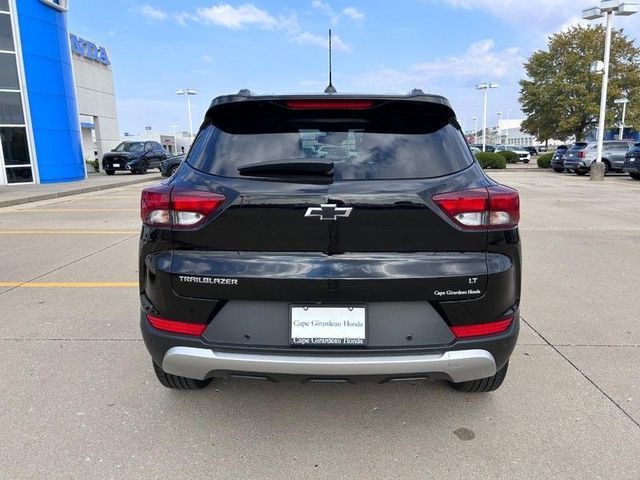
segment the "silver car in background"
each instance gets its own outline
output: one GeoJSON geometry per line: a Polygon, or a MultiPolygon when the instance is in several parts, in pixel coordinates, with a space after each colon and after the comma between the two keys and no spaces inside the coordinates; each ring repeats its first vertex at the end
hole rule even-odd
{"type": "Polygon", "coordinates": [[[524,163],[529,163],[531,159],[531,154],[529,151],[525,150],[520,147],[511,145],[498,145],[495,149],[496,154],[501,151],[511,151],[518,155],[520,161],[524,163]]]}
{"type": "MultiPolygon", "coordinates": [[[[579,175],[585,175],[590,169],[592,163],[596,160],[597,148],[597,143],[590,141],[584,148],[578,149],[572,148],[565,153],[564,160],[564,168],[575,171],[579,175]]],[[[607,172],[623,172],[625,157],[626,153],[633,145],[633,141],[625,141],[616,140],[612,141],[607,141],[603,142],[602,161],[605,165],[607,172]]]]}

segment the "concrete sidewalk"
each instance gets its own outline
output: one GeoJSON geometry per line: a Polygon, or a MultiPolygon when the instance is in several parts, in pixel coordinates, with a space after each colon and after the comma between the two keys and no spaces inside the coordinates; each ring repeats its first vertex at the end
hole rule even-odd
{"type": "Polygon", "coordinates": [[[141,175],[133,175],[127,172],[108,176],[103,173],[89,174],[87,179],[82,181],[53,184],[0,186],[0,207],[4,207],[26,203],[74,195],[147,182],[156,180],[160,181],[163,177],[156,173],[141,175]]]}

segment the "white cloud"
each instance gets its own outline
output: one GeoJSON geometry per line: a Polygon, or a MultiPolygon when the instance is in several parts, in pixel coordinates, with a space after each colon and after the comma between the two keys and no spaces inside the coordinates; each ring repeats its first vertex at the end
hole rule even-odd
{"type": "Polygon", "coordinates": [[[199,20],[206,24],[212,24],[226,27],[235,30],[241,29],[250,26],[254,26],[266,29],[276,29],[279,25],[279,20],[274,17],[266,11],[256,7],[252,4],[244,4],[237,7],[227,4],[222,4],[209,7],[198,8],[197,13],[199,20]]]}
{"type": "MultiPolygon", "coordinates": [[[[190,21],[199,22],[206,25],[212,25],[237,30],[248,28],[256,28],[273,31],[282,31],[290,41],[302,45],[312,45],[327,49],[328,43],[327,37],[306,31],[301,28],[295,13],[281,14],[274,14],[248,3],[236,7],[228,4],[220,4],[197,9],[195,14],[185,12],[175,13],[174,17],[178,23],[184,26],[190,21]]],[[[341,51],[350,51],[351,47],[336,34],[332,38],[335,49],[341,51]]],[[[331,6],[319,0],[312,2],[314,8],[332,12],[331,6]]]]}
{"type": "Polygon", "coordinates": [[[467,82],[472,84],[476,81],[498,81],[505,78],[511,83],[521,76],[523,59],[518,48],[510,48],[499,51],[495,50],[495,43],[493,39],[488,39],[472,44],[461,54],[413,64],[403,69],[384,67],[356,76],[353,83],[356,88],[375,88],[387,91],[406,91],[417,86],[422,88],[467,82]]]}
{"type": "Polygon", "coordinates": [[[325,12],[331,15],[333,15],[333,10],[331,6],[327,3],[320,0],[313,0],[311,5],[314,9],[325,12]]]}
{"type": "Polygon", "coordinates": [[[209,55],[205,54],[201,56],[201,59],[205,62],[211,64],[215,63],[214,62],[213,58],[209,55]]]}
{"type": "MultiPolygon", "coordinates": [[[[324,48],[328,48],[328,37],[308,32],[301,32],[294,34],[291,38],[295,43],[312,45],[324,48]]],[[[345,43],[338,35],[332,34],[332,48],[341,51],[351,51],[350,46],[345,43]]]]}
{"type": "Polygon", "coordinates": [[[187,21],[197,21],[198,19],[199,18],[195,15],[187,12],[178,12],[173,15],[175,20],[182,26],[186,26],[187,25],[187,21]]]}
{"type": "Polygon", "coordinates": [[[146,4],[140,7],[140,13],[144,16],[152,20],[160,21],[164,21],[168,17],[167,13],[163,11],[148,4],[146,4]]]}
{"type": "MultiPolygon", "coordinates": [[[[548,34],[565,30],[570,26],[578,24],[588,24],[593,22],[582,21],[581,16],[582,10],[596,5],[599,1],[593,0],[529,0],[525,1],[519,0],[445,0],[451,7],[483,11],[495,17],[535,32],[548,34]]],[[[640,24],[640,14],[630,17],[617,17],[615,23],[616,27],[635,28],[640,24]]],[[[441,0],[437,0],[440,6],[441,0]]]]}
{"type": "Polygon", "coordinates": [[[311,4],[312,8],[329,16],[332,24],[337,24],[342,17],[348,17],[353,20],[362,20],[364,17],[364,13],[363,13],[355,7],[349,6],[345,8],[340,12],[336,12],[332,6],[328,3],[320,0],[313,0],[311,4]]]}
{"type": "Polygon", "coordinates": [[[364,18],[364,13],[361,12],[361,11],[354,7],[345,7],[342,12],[344,15],[349,17],[354,20],[360,20],[364,18]]]}

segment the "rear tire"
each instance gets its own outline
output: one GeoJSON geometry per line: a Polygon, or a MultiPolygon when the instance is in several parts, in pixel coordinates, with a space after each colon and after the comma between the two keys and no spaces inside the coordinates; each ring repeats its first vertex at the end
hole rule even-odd
{"type": "Polygon", "coordinates": [[[178,169],[179,167],[179,165],[175,165],[170,169],[169,174],[170,177],[174,175],[178,169]]]}
{"type": "Polygon", "coordinates": [[[640,173],[630,173],[631,178],[635,180],[640,180],[640,173]]]}
{"type": "Polygon", "coordinates": [[[148,167],[147,163],[143,161],[144,162],[141,162],[137,171],[138,174],[146,174],[147,172],[148,167]]]}
{"type": "Polygon", "coordinates": [[[211,381],[211,379],[201,380],[184,377],[170,374],[166,372],[154,362],[152,362],[155,374],[162,385],[167,388],[183,390],[195,390],[205,388],[211,381]]]}
{"type": "Polygon", "coordinates": [[[106,175],[113,175],[115,174],[115,170],[105,170],[106,175]]]}
{"type": "Polygon", "coordinates": [[[575,170],[575,173],[580,176],[583,176],[587,174],[587,171],[581,170],[575,170]]]}
{"type": "Polygon", "coordinates": [[[451,382],[452,387],[457,391],[471,393],[482,393],[495,391],[501,386],[506,376],[509,363],[507,362],[501,369],[497,371],[495,375],[486,378],[456,383],[451,382]]]}
{"type": "Polygon", "coordinates": [[[554,172],[558,173],[562,173],[563,172],[563,168],[557,167],[555,167],[553,168],[554,172]]]}

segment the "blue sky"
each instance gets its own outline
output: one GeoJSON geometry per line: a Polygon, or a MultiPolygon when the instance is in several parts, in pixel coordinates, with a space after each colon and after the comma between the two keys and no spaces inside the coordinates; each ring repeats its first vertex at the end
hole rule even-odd
{"type": "MultiPolygon", "coordinates": [[[[578,22],[581,9],[597,4],[596,0],[422,0],[368,1],[361,0],[235,1],[194,0],[182,1],[85,0],[72,2],[68,17],[70,31],[111,50],[121,132],[140,133],[149,125],[156,131],[168,132],[173,123],[185,131],[188,127],[185,99],[175,95],[176,88],[196,88],[200,93],[193,101],[194,125],[198,126],[212,97],[246,88],[261,93],[321,92],[327,84],[326,32],[332,27],[334,35],[334,83],[339,92],[405,93],[414,88],[445,95],[452,101],[460,119],[470,129],[473,116],[481,117],[482,96],[472,88],[481,81],[497,81],[501,87],[490,94],[489,123],[496,124],[496,112],[511,110],[510,118],[519,117],[518,81],[523,75],[522,62],[536,49],[544,47],[548,35],[578,22]]],[[[631,33],[640,31],[640,15],[616,19],[616,25],[631,33]]]]}

